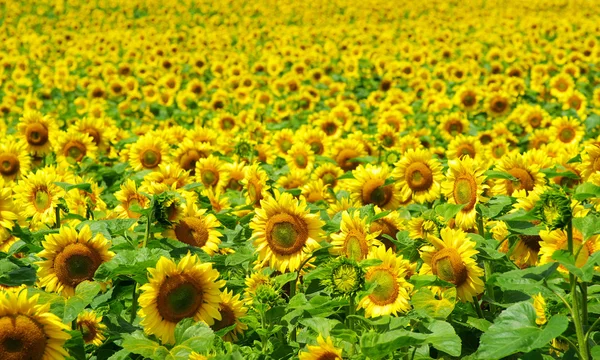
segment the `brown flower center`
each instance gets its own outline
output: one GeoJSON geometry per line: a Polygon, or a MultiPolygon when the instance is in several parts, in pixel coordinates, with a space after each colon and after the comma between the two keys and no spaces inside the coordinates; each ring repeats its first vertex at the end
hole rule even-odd
{"type": "Polygon", "coordinates": [[[189,170],[192,175],[195,173],[195,169],[196,163],[201,157],[200,153],[196,150],[192,149],[183,154],[180,158],[179,161],[180,166],[185,170],[189,170]]]}
{"type": "Polygon", "coordinates": [[[432,272],[441,279],[459,286],[463,284],[467,279],[468,275],[468,271],[456,249],[452,248],[445,248],[440,250],[434,254],[431,260],[432,272]]]}
{"type": "Polygon", "coordinates": [[[200,247],[205,245],[209,238],[209,233],[207,228],[202,220],[194,217],[185,217],[176,225],[174,229],[177,239],[182,242],[193,246],[200,247]]]}
{"type": "Polygon", "coordinates": [[[159,165],[159,164],[161,160],[161,154],[155,150],[151,149],[146,149],[142,154],[140,160],[144,168],[150,169],[154,168],[159,165]]]}
{"type": "Polygon", "coordinates": [[[25,359],[32,360],[41,360],[44,356],[47,343],[47,338],[42,326],[34,319],[25,315],[13,315],[11,316],[4,316],[0,318],[0,359],[7,360],[21,360],[25,359]]]}
{"type": "Polygon", "coordinates": [[[91,343],[94,339],[96,337],[97,331],[95,324],[89,321],[85,320],[84,321],[78,322],[77,325],[78,329],[81,331],[83,338],[84,342],[87,344],[91,343]]]}
{"type": "Polygon", "coordinates": [[[456,149],[457,156],[458,158],[462,158],[464,156],[468,156],[471,158],[475,158],[476,153],[475,149],[473,145],[469,143],[464,143],[459,145],[456,149]]]}
{"type": "Polygon", "coordinates": [[[369,296],[370,300],[374,303],[381,306],[393,303],[397,298],[399,291],[399,287],[396,280],[396,275],[389,270],[384,268],[380,268],[368,272],[365,278],[370,282],[376,282],[376,286],[372,293],[369,296]]]}
{"type": "Polygon", "coordinates": [[[92,280],[97,269],[103,261],[96,250],[81,243],[68,244],[55,258],[54,263],[54,269],[58,278],[62,283],[72,287],[76,287],[80,283],[86,280],[92,280]]]}
{"type": "Polygon", "coordinates": [[[531,174],[527,170],[520,168],[514,168],[507,171],[518,180],[514,181],[506,180],[508,195],[512,194],[514,190],[524,189],[527,191],[533,190],[534,184],[534,180],[531,174]]]}
{"type": "Polygon", "coordinates": [[[64,146],[63,151],[64,156],[68,157],[72,159],[77,162],[82,160],[83,158],[86,154],[86,147],[81,142],[71,140],[73,141],[70,141],[64,146]]]}
{"type": "Polygon", "coordinates": [[[5,154],[0,154],[0,174],[7,176],[11,176],[17,174],[20,169],[20,162],[17,156],[13,154],[3,153],[5,154]]]}
{"type": "Polygon", "coordinates": [[[523,243],[526,247],[533,251],[538,252],[540,251],[541,247],[540,243],[542,239],[539,235],[519,235],[519,238],[523,243]]]}
{"type": "Polygon", "coordinates": [[[561,142],[565,143],[569,143],[573,141],[576,135],[576,130],[570,127],[565,127],[560,130],[558,134],[558,138],[561,142]]]}
{"type": "Polygon", "coordinates": [[[303,248],[308,238],[308,226],[304,220],[296,216],[284,213],[279,213],[268,219],[266,226],[266,236],[270,249],[277,255],[289,255],[297,253],[303,248]]]}
{"type": "Polygon", "coordinates": [[[39,123],[31,123],[26,129],[26,138],[29,144],[35,146],[43,146],[48,140],[48,130],[43,124],[39,123]]]}
{"type": "Polygon", "coordinates": [[[409,187],[414,191],[423,191],[428,190],[432,186],[433,182],[433,174],[429,166],[422,162],[414,162],[408,166],[405,172],[405,177],[409,187]]]}
{"type": "Polygon", "coordinates": [[[197,280],[186,274],[177,274],[166,277],[159,290],[157,301],[157,308],[161,317],[170,322],[176,323],[185,318],[194,317],[200,308],[203,302],[203,294],[202,285],[197,280]]]}
{"type": "Polygon", "coordinates": [[[362,201],[365,205],[369,204],[373,204],[378,206],[383,207],[389,203],[392,198],[392,191],[393,193],[392,185],[383,186],[385,180],[381,179],[371,179],[366,182],[363,186],[362,191],[362,201]]]}
{"type": "Polygon", "coordinates": [[[385,235],[389,236],[395,240],[397,234],[399,230],[394,224],[389,221],[385,219],[379,219],[371,224],[370,231],[371,233],[380,232],[376,239],[383,243],[386,249],[392,249],[395,253],[396,249],[395,244],[387,238],[383,236],[385,235]]]}
{"type": "Polygon", "coordinates": [[[88,128],[85,130],[88,134],[93,140],[94,144],[98,146],[99,145],[101,141],[101,137],[100,132],[93,128],[88,128]]]}
{"type": "Polygon", "coordinates": [[[454,199],[457,204],[465,204],[462,210],[463,212],[467,212],[472,209],[475,205],[477,198],[477,185],[474,178],[468,175],[464,175],[456,179],[454,183],[454,187],[453,191],[454,199]]]}
{"type": "Polygon", "coordinates": [[[358,162],[354,162],[350,161],[350,160],[359,156],[360,155],[356,150],[352,149],[342,149],[338,154],[335,159],[339,166],[345,171],[349,171],[353,170],[358,166],[358,162]]]}
{"type": "Polygon", "coordinates": [[[221,320],[215,320],[215,323],[211,327],[215,332],[233,325],[236,323],[236,318],[235,313],[231,307],[227,304],[221,302],[219,312],[221,315],[221,320]]]}

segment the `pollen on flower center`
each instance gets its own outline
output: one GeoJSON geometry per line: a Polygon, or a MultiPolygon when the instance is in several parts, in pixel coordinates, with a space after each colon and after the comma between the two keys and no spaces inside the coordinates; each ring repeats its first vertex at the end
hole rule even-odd
{"type": "Polygon", "coordinates": [[[18,159],[15,155],[9,154],[0,154],[0,173],[4,175],[9,176],[16,174],[20,168],[20,163],[18,159]]]}
{"type": "Polygon", "coordinates": [[[308,237],[308,231],[307,224],[294,216],[287,214],[281,213],[275,215],[268,220],[266,227],[266,233],[267,241],[274,253],[286,255],[295,253],[303,247],[308,237]]]}
{"type": "Polygon", "coordinates": [[[80,243],[74,243],[66,246],[56,257],[54,261],[54,266],[58,279],[63,283],[73,287],[86,280],[92,280],[94,274],[102,261],[96,250],[80,243]]]}
{"type": "Polygon", "coordinates": [[[29,144],[36,146],[41,146],[45,144],[48,140],[48,130],[43,124],[39,123],[33,123],[28,126],[26,130],[26,137],[29,144]]]}
{"type": "Polygon", "coordinates": [[[158,312],[165,320],[176,323],[182,319],[193,316],[202,304],[203,300],[203,293],[195,280],[188,276],[179,274],[166,278],[164,282],[161,286],[158,293],[157,304],[158,312]]]}
{"type": "Polygon", "coordinates": [[[437,276],[441,279],[459,286],[463,284],[467,279],[468,275],[468,271],[456,249],[452,248],[444,248],[434,254],[431,261],[433,274],[437,276]]]}
{"type": "Polygon", "coordinates": [[[370,296],[371,300],[378,305],[383,305],[392,303],[395,301],[399,291],[399,287],[396,278],[392,272],[386,269],[377,269],[367,274],[367,280],[369,281],[376,282],[377,285],[370,296]]]}
{"type": "Polygon", "coordinates": [[[202,220],[194,217],[185,217],[176,225],[174,229],[177,239],[180,241],[193,246],[201,247],[205,245],[209,237],[209,233],[202,220]]]}
{"type": "Polygon", "coordinates": [[[423,191],[429,189],[433,183],[433,175],[431,170],[428,166],[421,162],[415,162],[407,167],[406,172],[406,178],[409,186],[412,190],[417,191],[423,191]]]}
{"type": "Polygon", "coordinates": [[[41,325],[37,321],[26,315],[18,315],[14,316],[3,316],[0,320],[0,358],[10,360],[15,359],[32,359],[39,360],[43,358],[47,342],[47,340],[41,325]]]}
{"type": "Polygon", "coordinates": [[[71,141],[65,145],[64,148],[64,155],[71,158],[76,161],[80,161],[86,154],[86,146],[81,143],[77,141],[71,141]]]}

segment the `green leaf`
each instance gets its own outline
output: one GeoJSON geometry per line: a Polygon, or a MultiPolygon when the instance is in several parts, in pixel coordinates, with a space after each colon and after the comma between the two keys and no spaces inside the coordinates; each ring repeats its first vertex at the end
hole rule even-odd
{"type": "Polygon", "coordinates": [[[462,342],[460,338],[456,333],[452,325],[444,321],[434,321],[426,325],[427,329],[432,332],[427,338],[427,343],[431,344],[435,348],[452,356],[460,356],[461,352],[462,342]]]}
{"type": "Polygon", "coordinates": [[[546,326],[542,328],[536,324],[536,314],[533,305],[529,302],[523,302],[512,305],[501,313],[490,327],[482,336],[480,340],[480,346],[477,352],[477,359],[500,359],[510,355],[522,352],[526,353],[546,346],[553,339],[561,335],[568,328],[568,320],[566,316],[562,315],[556,315],[550,318],[546,326]]]}
{"type": "Polygon", "coordinates": [[[456,204],[444,203],[446,204],[439,205],[435,207],[435,213],[441,216],[447,221],[454,218],[458,212],[460,212],[465,205],[466,204],[456,204]]]}
{"type": "Polygon", "coordinates": [[[600,186],[595,185],[591,183],[586,182],[576,187],[575,191],[575,195],[572,197],[575,199],[581,201],[591,198],[596,198],[600,197],[600,186]]]}
{"type": "Polygon", "coordinates": [[[176,344],[179,345],[190,348],[195,351],[200,353],[209,350],[213,342],[215,335],[212,329],[203,322],[199,321],[197,322],[190,318],[186,318],[178,323],[175,329],[175,336],[176,344]]]}
{"type": "Polygon", "coordinates": [[[445,281],[441,279],[434,275],[413,275],[408,281],[413,284],[417,288],[421,288],[427,286],[453,287],[454,287],[454,284],[445,281]]]}
{"type": "Polygon", "coordinates": [[[135,219],[109,219],[107,220],[88,220],[84,221],[77,225],[77,229],[79,230],[86,225],[88,225],[93,234],[100,233],[106,238],[110,240],[114,237],[121,235],[134,224],[138,221],[135,219]]]}
{"type": "Polygon", "coordinates": [[[77,330],[70,330],[66,331],[71,335],[71,338],[67,340],[64,344],[64,348],[68,351],[70,356],[78,360],[86,360],[85,344],[83,338],[81,331],[77,330]]]}
{"type": "Polygon", "coordinates": [[[9,257],[0,260],[0,284],[7,286],[19,286],[23,284],[32,285],[36,282],[36,270],[30,266],[23,263],[23,261],[13,257],[9,257]]]}
{"type": "Polygon", "coordinates": [[[450,288],[443,291],[441,299],[437,299],[433,292],[424,286],[418,290],[411,298],[411,302],[415,310],[420,311],[431,317],[442,320],[448,317],[454,309],[457,294],[456,292],[456,288],[450,288]]]}
{"type": "Polygon", "coordinates": [[[55,182],[54,184],[62,188],[67,192],[73,189],[78,189],[83,190],[89,193],[93,193],[90,183],[71,184],[63,182],[55,182]]]}
{"type": "Polygon", "coordinates": [[[493,170],[489,170],[485,172],[487,179],[502,179],[514,181],[518,181],[518,179],[509,173],[500,171],[493,170]]]}
{"type": "Polygon", "coordinates": [[[169,350],[158,343],[149,339],[145,337],[142,331],[136,331],[131,334],[122,334],[123,339],[122,346],[123,348],[131,353],[137,354],[154,360],[165,359],[169,353],[169,350]]]}
{"type": "Polygon", "coordinates": [[[363,157],[358,157],[347,160],[350,162],[367,163],[372,163],[370,164],[376,163],[378,162],[378,158],[373,156],[367,156],[363,157]]]}
{"type": "Polygon", "coordinates": [[[597,345],[591,348],[591,354],[593,359],[600,359],[600,345],[597,345]]]}
{"type": "Polygon", "coordinates": [[[101,285],[95,282],[85,281],[77,285],[75,291],[75,295],[68,298],[65,302],[65,306],[63,318],[63,322],[68,323],[77,318],[78,314],[82,312],[94,299],[96,295],[101,291],[101,285]]]}
{"type": "Polygon", "coordinates": [[[580,154],[577,154],[577,155],[567,161],[567,164],[576,163],[581,163],[582,161],[582,159],[580,154]]]}
{"type": "Polygon", "coordinates": [[[571,273],[584,282],[588,282],[591,281],[594,275],[594,267],[598,264],[600,264],[600,252],[597,252],[590,256],[587,261],[582,267],[578,267],[576,264],[575,256],[568,251],[564,250],[556,250],[552,255],[552,259],[556,260],[562,265],[571,273]]]}
{"type": "Polygon", "coordinates": [[[493,283],[497,285],[504,290],[514,290],[523,292],[530,295],[534,295],[541,292],[543,293],[548,292],[543,282],[550,278],[556,271],[559,265],[558,263],[548,263],[543,265],[520,270],[514,270],[499,274],[494,274],[490,280],[493,283]]]}
{"type": "Polygon", "coordinates": [[[130,277],[140,284],[145,284],[147,281],[146,268],[154,268],[161,256],[170,258],[169,254],[166,250],[160,249],[141,248],[136,250],[125,250],[121,251],[109,261],[100,265],[95,274],[95,279],[102,281],[113,279],[120,275],[130,277]]]}
{"type": "Polygon", "coordinates": [[[340,321],[332,319],[329,319],[321,317],[313,317],[309,318],[300,320],[301,324],[312,330],[317,334],[321,334],[325,337],[329,336],[330,332],[336,325],[340,324],[340,321]]]}
{"type": "Polygon", "coordinates": [[[512,199],[505,195],[500,195],[495,197],[494,197],[486,204],[481,203],[476,205],[478,210],[479,210],[483,217],[490,219],[494,218],[504,210],[508,206],[512,205],[512,199]]]}
{"type": "Polygon", "coordinates": [[[588,239],[592,236],[600,233],[600,217],[595,215],[590,215],[580,218],[573,218],[573,226],[581,231],[584,240],[588,239]]]}

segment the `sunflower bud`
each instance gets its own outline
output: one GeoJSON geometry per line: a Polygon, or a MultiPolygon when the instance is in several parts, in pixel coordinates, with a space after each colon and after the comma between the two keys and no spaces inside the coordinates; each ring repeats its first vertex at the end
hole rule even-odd
{"type": "Polygon", "coordinates": [[[356,261],[344,257],[339,257],[328,264],[328,277],[322,281],[336,296],[352,296],[362,289],[364,282],[364,270],[360,267],[356,261]]]}
{"type": "Polygon", "coordinates": [[[569,199],[563,192],[552,190],[541,195],[539,203],[534,207],[533,212],[536,217],[552,230],[566,227],[566,226],[572,218],[572,211],[569,199]]]}

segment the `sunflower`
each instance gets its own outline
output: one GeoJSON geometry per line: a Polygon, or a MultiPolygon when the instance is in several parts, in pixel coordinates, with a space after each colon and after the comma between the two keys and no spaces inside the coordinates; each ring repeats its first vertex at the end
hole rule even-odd
{"type": "Polygon", "coordinates": [[[311,180],[301,187],[301,197],[305,199],[308,203],[314,203],[318,201],[324,201],[329,203],[335,200],[329,188],[329,186],[325,185],[321,179],[311,180]]]}
{"type": "MultiPolygon", "coordinates": [[[[397,233],[402,230],[403,230],[404,226],[403,221],[400,217],[397,211],[393,210],[383,217],[379,218],[370,224],[369,232],[373,234],[378,234],[375,239],[383,244],[387,248],[396,251],[396,245],[385,236],[391,237],[392,239],[396,239],[397,233]]],[[[382,210],[375,206],[375,213],[378,214],[382,212],[382,210]]]]}
{"type": "Polygon", "coordinates": [[[7,253],[8,253],[12,245],[20,239],[16,237],[8,230],[6,228],[0,227],[0,251],[7,253]]]}
{"type": "Polygon", "coordinates": [[[581,140],[585,133],[584,126],[576,119],[569,117],[560,117],[553,120],[552,123],[551,129],[554,139],[559,142],[566,145],[573,144],[578,144],[581,140]]]}
{"type": "Polygon", "coordinates": [[[12,229],[14,224],[19,218],[19,216],[16,211],[16,207],[13,201],[13,191],[11,187],[6,185],[3,179],[0,177],[0,224],[1,228],[6,229],[12,229]]]}
{"type": "Polygon", "coordinates": [[[397,183],[385,184],[387,180],[390,176],[391,172],[387,164],[384,163],[380,166],[375,166],[371,164],[364,166],[362,164],[352,171],[354,178],[346,181],[346,188],[350,191],[352,200],[359,202],[363,205],[373,204],[383,209],[396,209],[400,204],[402,200],[402,195],[397,183]]]}
{"type": "Polygon", "coordinates": [[[299,360],[342,360],[342,350],[335,347],[331,338],[330,337],[324,338],[320,333],[316,340],[318,345],[314,346],[308,345],[307,347],[308,351],[301,352],[298,354],[299,360]]]}
{"type": "Polygon", "coordinates": [[[120,185],[120,190],[115,192],[114,194],[119,203],[114,210],[118,218],[126,219],[127,218],[132,218],[136,219],[140,217],[140,214],[133,211],[132,206],[136,205],[143,209],[149,205],[149,199],[144,195],[138,192],[135,181],[131,179],[127,179],[120,185]]]}
{"type": "Polygon", "coordinates": [[[495,170],[509,173],[511,175],[516,178],[516,180],[502,179],[497,179],[493,191],[494,194],[502,194],[511,195],[516,190],[523,189],[527,191],[532,191],[535,187],[544,185],[544,174],[540,172],[540,168],[538,164],[528,163],[525,156],[517,152],[505,155],[496,165],[495,170]]]}
{"type": "MultiPolygon", "coordinates": [[[[539,265],[555,262],[552,256],[556,250],[568,250],[568,240],[566,231],[561,229],[555,230],[541,230],[539,234],[540,238],[541,238],[539,256],[540,254],[539,265]]],[[[600,249],[600,243],[599,236],[595,235],[585,241],[584,241],[582,233],[577,229],[573,229],[573,253],[577,255],[575,262],[575,266],[581,268],[588,260],[591,255],[600,249]]],[[[569,272],[562,264],[558,268],[559,271],[565,274],[569,272]]]]}
{"type": "Polygon", "coordinates": [[[19,136],[27,143],[28,150],[33,156],[42,157],[51,151],[51,138],[59,130],[56,121],[48,115],[45,116],[36,111],[26,111],[20,119],[18,125],[19,136]]]}
{"type": "Polygon", "coordinates": [[[582,179],[585,180],[589,179],[591,175],[596,174],[600,172],[600,145],[590,144],[585,146],[585,150],[582,155],[582,179]]]}
{"type": "Polygon", "coordinates": [[[450,141],[446,155],[448,159],[459,159],[463,157],[469,157],[473,159],[479,159],[482,155],[483,151],[482,147],[476,137],[460,135],[450,141]]]}
{"type": "Polygon", "coordinates": [[[89,117],[90,118],[83,118],[75,123],[75,128],[81,133],[86,133],[93,139],[93,143],[101,150],[104,151],[108,150],[116,139],[118,130],[113,119],[107,118],[103,118],[101,119],[89,117]]]}
{"type": "Polygon", "coordinates": [[[220,288],[225,285],[225,280],[218,280],[220,273],[212,268],[212,263],[202,263],[197,256],[189,253],[177,263],[162,256],[158,261],[155,268],[149,268],[149,282],[141,287],[142,293],[139,298],[140,309],[138,313],[142,318],[140,324],[144,329],[145,333],[157,336],[164,343],[172,345],[175,341],[175,327],[180,320],[191,317],[196,321],[203,321],[209,325],[213,325],[216,320],[222,320],[221,315],[218,310],[220,301],[220,288]]]}
{"type": "Polygon", "coordinates": [[[346,171],[354,170],[360,163],[351,161],[356,158],[367,156],[368,154],[363,144],[349,139],[342,139],[335,142],[331,150],[330,156],[335,160],[339,167],[346,171]]]}
{"type": "Polygon", "coordinates": [[[511,107],[511,99],[509,95],[505,92],[499,91],[500,92],[495,92],[489,95],[486,101],[486,109],[487,113],[493,116],[498,117],[506,115],[510,111],[511,107]]]}
{"type": "Polygon", "coordinates": [[[481,91],[475,86],[463,85],[455,93],[454,102],[460,107],[464,110],[470,112],[476,110],[482,97],[481,91]]]}
{"type": "Polygon", "coordinates": [[[92,138],[87,133],[81,132],[73,126],[68,131],[64,132],[63,131],[59,132],[57,137],[52,142],[58,160],[63,160],[72,163],[77,163],[82,161],[84,157],[95,158],[95,155],[97,148],[92,138]]]}
{"type": "Polygon", "coordinates": [[[342,197],[334,202],[335,203],[330,204],[326,211],[330,218],[333,218],[336,214],[348,209],[353,208],[357,209],[361,207],[360,203],[352,200],[348,197],[342,197]]]}
{"type": "Polygon", "coordinates": [[[106,325],[102,324],[102,316],[97,315],[95,311],[89,310],[85,310],[77,316],[76,324],[78,328],[81,332],[83,336],[83,339],[86,344],[92,344],[99,347],[106,338],[103,334],[107,329],[106,325]]]}
{"type": "Polygon", "coordinates": [[[409,237],[412,239],[419,239],[426,240],[430,236],[439,236],[439,225],[433,220],[422,217],[414,217],[409,220],[407,225],[409,233],[409,237]]]}
{"type": "Polygon", "coordinates": [[[440,196],[440,184],[443,179],[442,168],[441,164],[435,159],[433,159],[431,153],[426,150],[408,150],[403,156],[401,160],[395,165],[392,175],[397,181],[401,189],[403,198],[410,198],[418,203],[431,202],[440,196]]]}
{"type": "Polygon", "coordinates": [[[441,186],[442,191],[450,204],[461,204],[465,206],[456,214],[455,221],[458,226],[465,230],[473,228],[476,223],[476,210],[475,206],[478,202],[484,190],[487,185],[483,185],[485,178],[484,174],[486,170],[482,165],[471,158],[466,156],[458,160],[450,160],[448,163],[449,168],[445,180],[441,186]]]}
{"type": "Polygon", "coordinates": [[[244,330],[248,329],[248,326],[239,320],[247,314],[247,308],[244,307],[239,294],[234,296],[232,291],[224,289],[220,296],[220,301],[218,310],[221,316],[221,320],[216,320],[211,327],[215,332],[233,325],[235,324],[235,328],[230,331],[226,334],[222,336],[225,341],[233,342],[237,341],[238,335],[242,334],[244,330]]]}
{"type": "Polygon", "coordinates": [[[369,254],[368,258],[382,260],[381,264],[369,267],[365,275],[365,281],[377,284],[372,293],[361,299],[357,305],[358,309],[362,308],[365,309],[365,317],[369,318],[393,314],[395,317],[399,312],[404,313],[410,310],[409,298],[409,294],[412,290],[413,286],[405,280],[408,268],[408,261],[404,260],[402,256],[398,256],[390,249],[381,246],[372,250],[369,254]]]}
{"type": "Polygon", "coordinates": [[[283,273],[287,271],[296,271],[302,262],[306,260],[310,253],[320,247],[319,243],[322,224],[318,214],[311,214],[304,200],[295,200],[289,192],[281,194],[275,189],[275,196],[266,198],[260,202],[261,208],[255,210],[255,215],[250,224],[252,231],[252,238],[258,254],[259,268],[267,264],[272,268],[283,273]]]}
{"type": "Polygon", "coordinates": [[[284,156],[288,166],[291,169],[295,169],[303,171],[312,171],[315,161],[315,157],[314,153],[311,149],[310,145],[303,143],[295,143],[284,156]]]}
{"type": "Polygon", "coordinates": [[[183,187],[191,183],[190,177],[189,173],[170,163],[159,164],[157,171],[146,174],[140,187],[140,192],[152,193],[149,189],[151,184],[163,184],[173,190],[179,190],[183,192],[183,187]]]}
{"type": "Polygon", "coordinates": [[[256,207],[260,207],[260,201],[266,197],[270,188],[267,184],[268,176],[258,163],[255,163],[250,166],[246,167],[245,176],[241,183],[246,191],[247,204],[251,204],[256,207]]]}
{"type": "Polygon", "coordinates": [[[312,172],[311,177],[313,180],[320,179],[322,180],[324,184],[335,190],[338,185],[338,178],[344,173],[343,170],[336,165],[331,163],[324,163],[319,166],[312,172]]]}
{"type": "Polygon", "coordinates": [[[44,287],[48,292],[57,292],[67,297],[74,295],[76,286],[84,281],[93,281],[93,277],[96,271],[101,264],[110,260],[115,254],[109,250],[111,243],[100,233],[93,237],[90,227],[86,225],[78,232],[74,229],[65,226],[61,227],[58,234],[48,234],[42,243],[43,249],[37,256],[46,259],[37,263],[39,267],[37,272],[40,287],[44,287]]]}
{"type": "Polygon", "coordinates": [[[195,175],[198,181],[202,183],[205,188],[217,189],[221,189],[225,184],[223,173],[224,162],[218,158],[212,155],[207,156],[209,157],[199,159],[196,163],[196,168],[195,175]]]}
{"type": "Polygon", "coordinates": [[[335,255],[341,255],[359,261],[364,259],[368,256],[370,249],[374,246],[382,245],[379,241],[374,238],[380,233],[371,233],[367,231],[368,228],[366,218],[361,218],[359,213],[355,211],[351,214],[347,211],[342,212],[342,220],[340,226],[341,231],[331,235],[331,241],[332,247],[330,252],[335,255]]]}
{"type": "Polygon", "coordinates": [[[64,190],[53,183],[61,180],[54,170],[49,168],[40,170],[36,172],[25,175],[13,189],[15,203],[19,203],[22,209],[21,214],[25,219],[31,217],[32,223],[36,225],[41,223],[50,226],[55,225],[55,210],[58,205],[59,201],[64,195],[64,190]]]}
{"type": "Polygon", "coordinates": [[[562,99],[570,95],[575,87],[575,82],[569,74],[561,73],[553,77],[550,81],[550,94],[558,99],[562,99]]]}
{"type": "Polygon", "coordinates": [[[30,157],[27,148],[26,142],[12,137],[5,137],[0,145],[0,176],[5,180],[14,180],[29,172],[32,166],[30,157]]]}
{"type": "Polygon", "coordinates": [[[253,302],[255,298],[260,287],[264,286],[269,287],[273,286],[271,278],[267,275],[266,275],[261,271],[253,273],[249,276],[245,278],[244,302],[250,306],[253,302]]]}
{"type": "Polygon", "coordinates": [[[301,143],[309,145],[312,152],[316,155],[323,155],[326,151],[330,145],[330,143],[325,132],[318,128],[312,128],[308,129],[302,129],[297,132],[298,139],[301,143]]]}
{"type": "Polygon", "coordinates": [[[475,248],[475,243],[467,238],[466,233],[458,229],[443,228],[440,232],[441,239],[431,235],[427,240],[434,246],[426,246],[420,249],[421,257],[424,262],[420,270],[420,274],[432,274],[437,276],[441,279],[455,285],[457,289],[457,294],[460,299],[465,302],[472,302],[474,297],[483,292],[484,286],[482,279],[483,274],[483,270],[479,268],[473,256],[479,253],[475,248]]]}
{"type": "Polygon", "coordinates": [[[162,162],[168,162],[169,158],[169,148],[167,143],[161,138],[153,134],[148,134],[138,138],[138,139],[131,147],[129,151],[129,163],[136,172],[144,169],[148,169],[152,170],[157,168],[162,162]]]}
{"type": "Polygon", "coordinates": [[[447,141],[451,141],[455,137],[462,134],[466,134],[469,129],[469,123],[465,115],[461,113],[453,113],[446,115],[442,116],[439,120],[438,130],[443,139],[447,141]]]}
{"type": "Polygon", "coordinates": [[[177,222],[173,224],[173,228],[165,231],[163,235],[166,237],[173,238],[192,246],[198,247],[208,254],[213,255],[218,249],[221,242],[219,238],[222,234],[216,229],[222,225],[213,214],[206,214],[206,209],[199,209],[195,202],[193,197],[188,197],[182,215],[177,222]]]}
{"type": "Polygon", "coordinates": [[[70,328],[63,323],[59,317],[50,312],[50,303],[38,304],[39,294],[29,297],[27,289],[22,289],[18,291],[0,291],[0,345],[0,358],[6,360],[38,359],[47,360],[59,360],[67,358],[69,355],[64,347],[65,341],[71,337],[67,332],[70,328]]]}
{"type": "Polygon", "coordinates": [[[186,137],[177,147],[173,154],[174,162],[178,164],[179,167],[190,172],[191,176],[195,174],[196,167],[196,163],[199,159],[208,157],[212,153],[213,149],[212,145],[204,142],[196,142],[186,137]]]}

